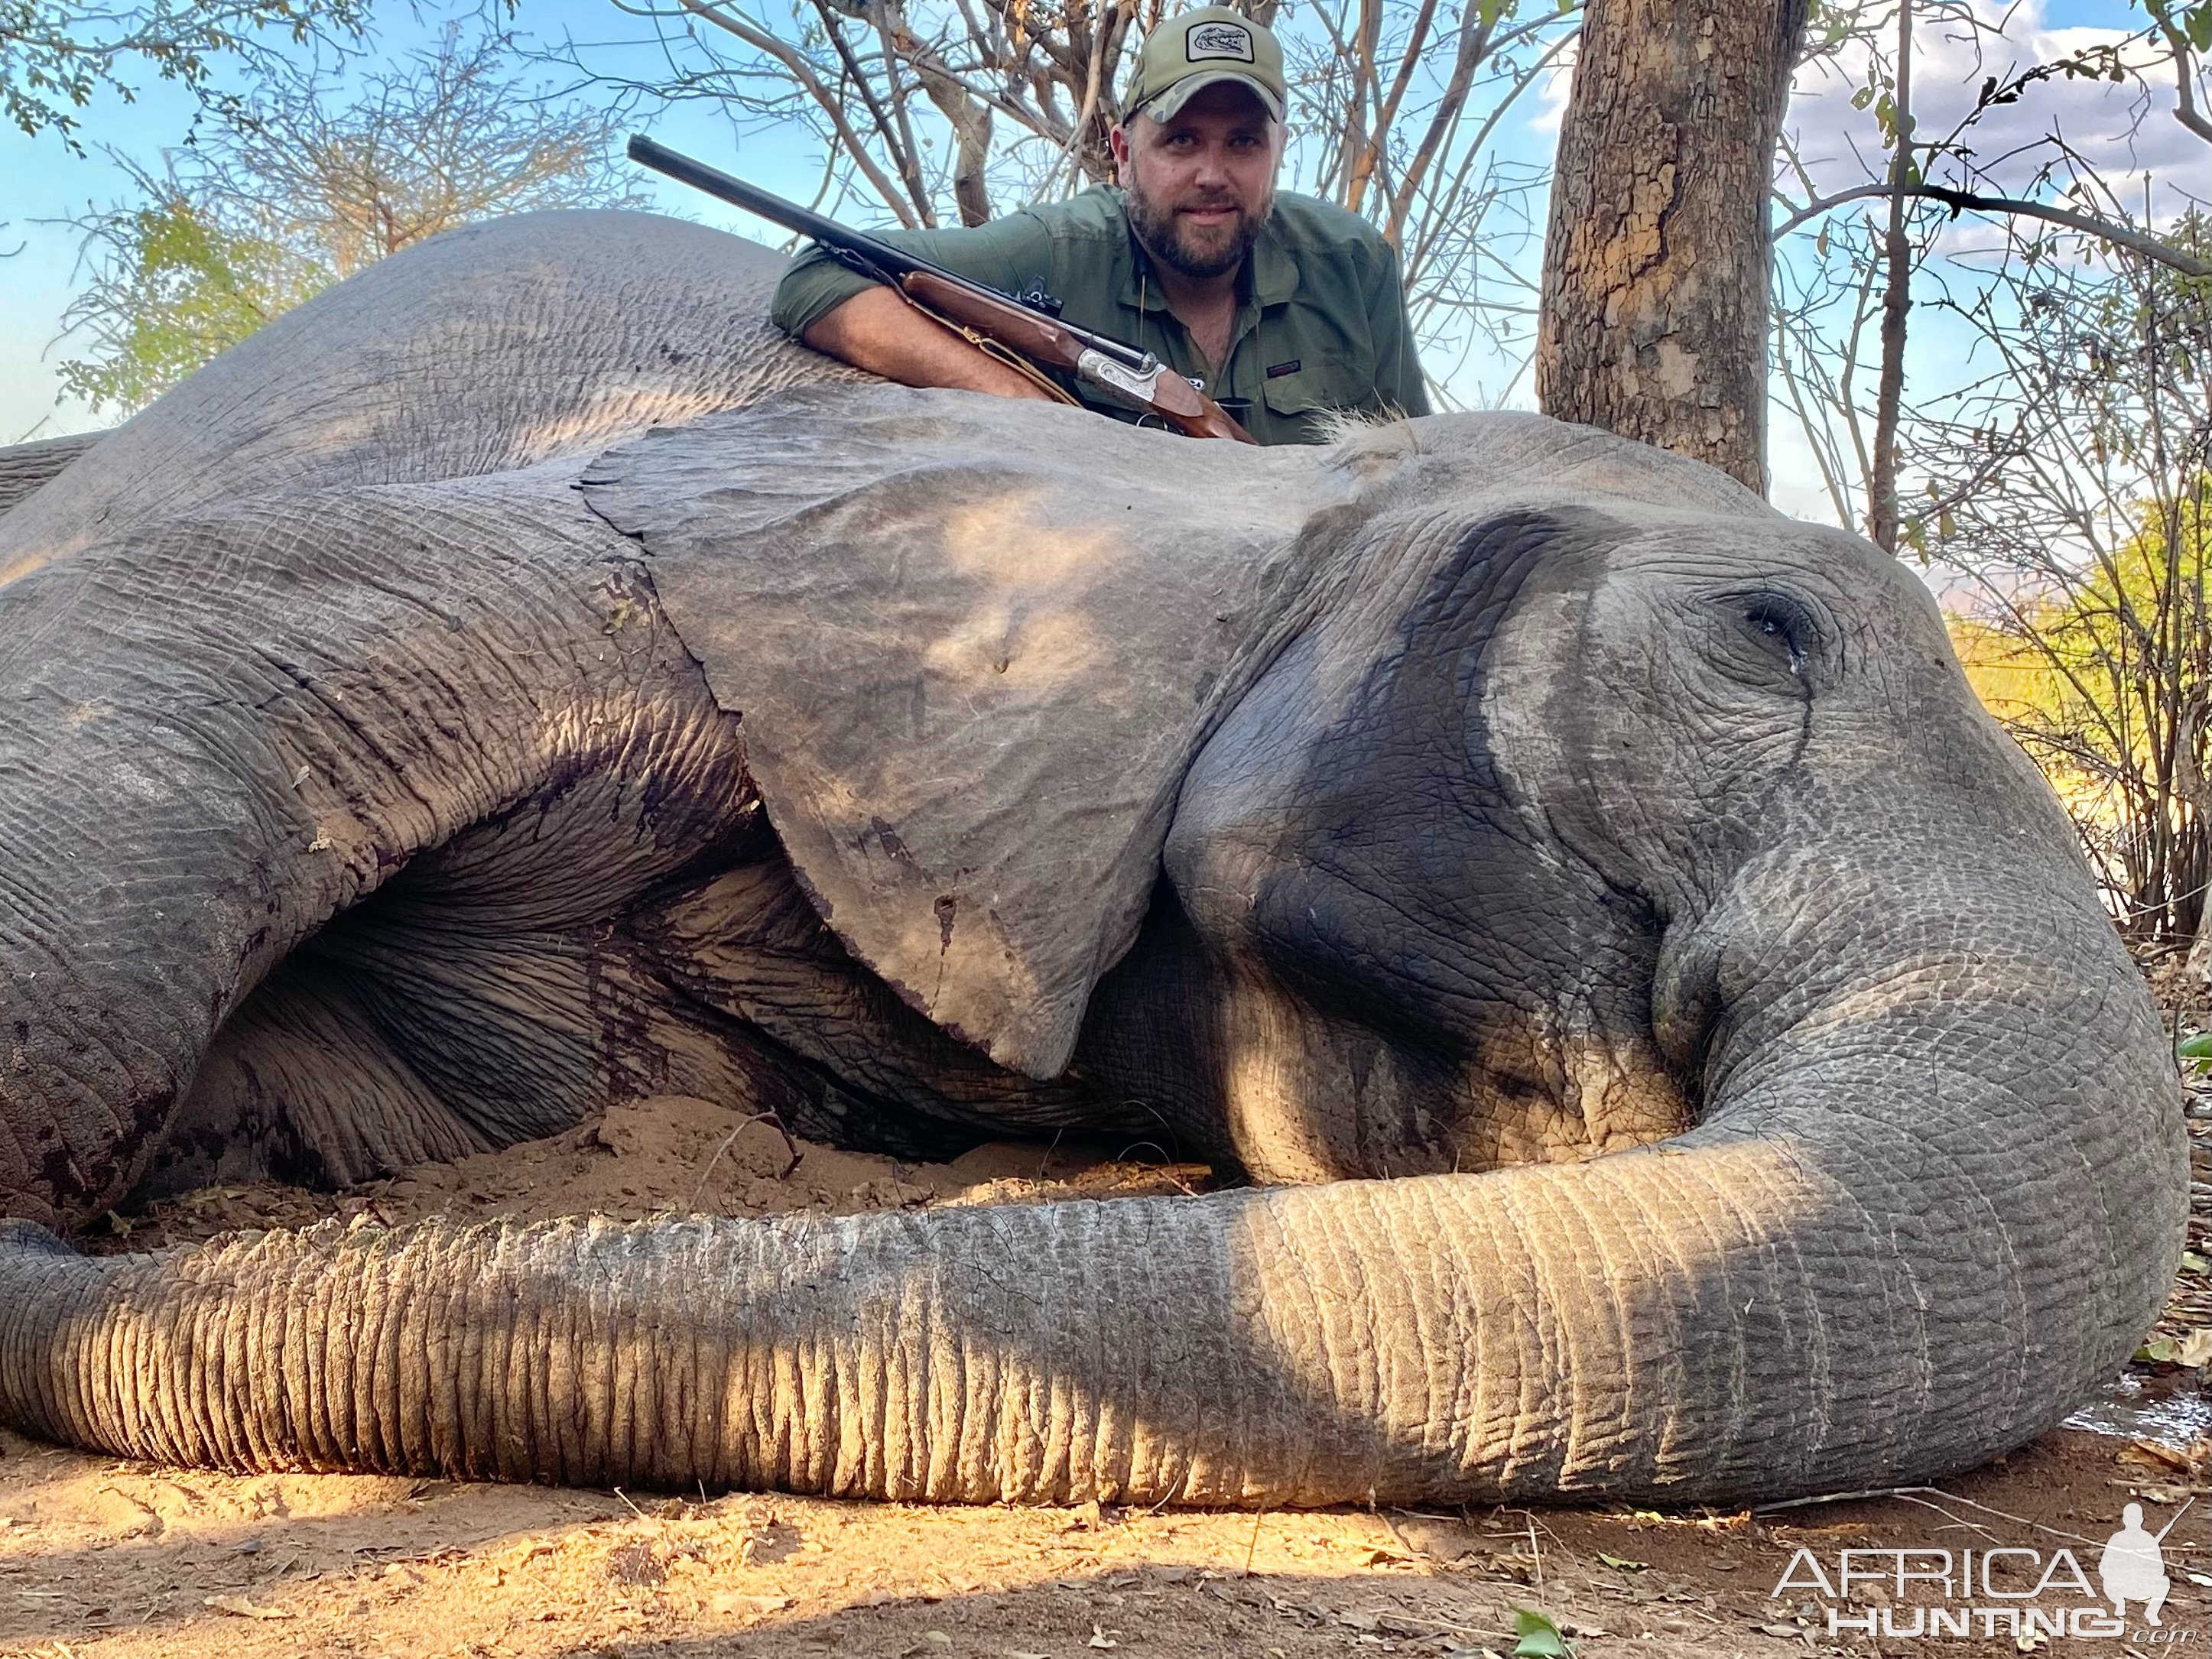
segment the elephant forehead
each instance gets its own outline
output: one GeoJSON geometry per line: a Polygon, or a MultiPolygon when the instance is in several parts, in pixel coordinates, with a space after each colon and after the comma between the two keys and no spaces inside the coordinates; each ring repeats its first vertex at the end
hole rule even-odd
{"type": "Polygon", "coordinates": [[[1613,602],[1644,600],[1671,586],[1684,599],[1771,581],[1786,582],[1832,604],[1841,612],[1870,615],[1903,611],[1933,616],[1933,595],[1908,568],[1856,535],[1833,528],[1783,519],[1702,514],[1654,505],[1638,514],[1633,532],[1620,539],[1607,561],[1604,586],[1613,602]]]}

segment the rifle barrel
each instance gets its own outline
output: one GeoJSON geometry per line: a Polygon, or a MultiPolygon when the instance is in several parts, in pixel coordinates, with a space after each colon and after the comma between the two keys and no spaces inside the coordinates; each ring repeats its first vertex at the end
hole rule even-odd
{"type": "Polygon", "coordinates": [[[689,185],[807,236],[825,246],[852,252],[883,265],[887,273],[898,274],[904,268],[931,267],[883,242],[638,134],[629,138],[627,148],[629,158],[689,185]]]}
{"type": "MultiPolygon", "coordinates": [[[[777,224],[806,235],[824,247],[852,256],[869,264],[887,282],[916,270],[997,301],[1030,310],[1019,299],[966,278],[662,145],[641,135],[632,136],[626,149],[632,160],[777,224]]],[[[1148,374],[1155,365],[1146,353],[1123,342],[1053,319],[1056,326],[1083,344],[1148,374]]]]}

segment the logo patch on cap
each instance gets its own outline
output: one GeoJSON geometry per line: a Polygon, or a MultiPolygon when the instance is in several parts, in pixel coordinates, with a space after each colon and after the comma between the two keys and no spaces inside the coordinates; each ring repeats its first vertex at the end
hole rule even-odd
{"type": "Polygon", "coordinates": [[[1233,59],[1247,63],[1255,62],[1255,49],[1250,29],[1238,24],[1215,21],[1190,29],[1186,35],[1186,57],[1192,63],[1208,60],[1233,59]]]}

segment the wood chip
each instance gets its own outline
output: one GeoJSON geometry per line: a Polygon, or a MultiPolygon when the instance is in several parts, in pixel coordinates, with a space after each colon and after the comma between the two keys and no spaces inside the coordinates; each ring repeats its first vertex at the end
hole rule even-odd
{"type": "Polygon", "coordinates": [[[233,1616],[263,1620],[292,1619],[295,1614],[283,1608],[256,1603],[241,1595],[219,1595],[205,1598],[204,1605],[233,1616]]]}

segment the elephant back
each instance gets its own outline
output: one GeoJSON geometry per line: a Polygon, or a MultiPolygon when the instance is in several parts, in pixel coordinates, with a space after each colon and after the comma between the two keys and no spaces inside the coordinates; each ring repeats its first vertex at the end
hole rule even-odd
{"type": "Polygon", "coordinates": [[[0,582],[140,524],[238,499],[340,487],[416,483],[507,471],[571,453],[584,457],[657,425],[680,423],[791,386],[860,377],[785,339],[768,321],[769,297],[787,261],[758,245],[697,225],[643,213],[591,210],[532,213],[463,227],[378,263],[268,325],[149,407],[0,521],[0,582]]]}

